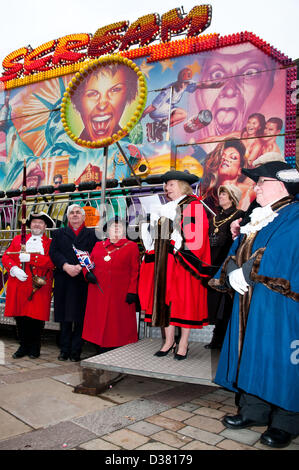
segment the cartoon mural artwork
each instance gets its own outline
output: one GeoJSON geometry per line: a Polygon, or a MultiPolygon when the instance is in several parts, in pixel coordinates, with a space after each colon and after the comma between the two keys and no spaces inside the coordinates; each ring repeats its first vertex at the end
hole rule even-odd
{"type": "Polygon", "coordinates": [[[94,36],[84,34],[67,36],[42,47],[30,52],[24,48],[13,53],[4,60],[3,88],[0,92],[0,190],[21,189],[23,160],[27,162],[28,186],[75,183],[91,180],[101,183],[104,157],[103,146],[109,144],[107,177],[120,181],[133,174],[115,142],[121,137],[121,145],[134,171],[141,177],[166,171],[171,167],[187,169],[201,177],[201,196],[212,200],[216,198],[218,185],[226,181],[233,181],[242,189],[244,197],[240,204],[247,202],[252,198],[251,183],[240,176],[240,167],[251,167],[261,154],[272,151],[281,153],[289,163],[293,163],[295,131],[293,116],[296,111],[289,98],[292,80],[296,80],[296,69],[292,65],[292,61],[251,33],[242,33],[222,38],[216,34],[203,36],[202,32],[211,22],[211,7],[204,6],[192,8],[188,15],[182,16],[177,9],[171,10],[158,21],[159,15],[147,15],[129,27],[128,21],[99,29],[94,36]],[[140,74],[145,78],[147,90],[146,99],[137,125],[127,126],[129,108],[138,104],[139,80],[140,74]],[[72,132],[67,129],[60,118],[67,98],[66,116],[72,132]],[[171,35],[186,30],[186,38],[171,42],[171,35]],[[124,60],[133,60],[140,73],[125,65],[124,60]],[[109,65],[107,53],[119,58],[119,62],[109,65]],[[148,44],[160,34],[162,42],[152,46],[148,44]],[[92,71],[87,69],[97,56],[99,63],[92,71]],[[61,67],[69,63],[74,65],[73,70],[61,67]],[[37,78],[39,74],[44,74],[43,79],[37,78]],[[130,50],[136,43],[139,47],[130,50]]]}
{"type": "MultiPolygon", "coordinates": [[[[121,182],[134,174],[142,180],[149,176],[162,174],[173,168],[182,171],[187,170],[199,176],[200,182],[196,189],[210,209],[217,211],[217,190],[220,184],[233,183],[243,191],[238,208],[246,209],[254,197],[252,181],[241,175],[241,167],[252,168],[259,156],[268,152],[279,154],[291,165],[295,166],[296,124],[296,106],[291,99],[298,71],[289,58],[252,33],[243,32],[222,37],[218,34],[202,34],[211,23],[212,7],[208,4],[193,7],[187,15],[182,8],[175,8],[160,16],[156,13],[143,16],[129,26],[129,21],[122,21],[97,29],[94,35],[85,33],[73,34],[50,41],[36,48],[23,47],[4,58],[0,87],[0,198],[6,191],[7,198],[1,199],[0,213],[2,247],[14,219],[20,224],[21,212],[8,196],[8,190],[21,190],[23,181],[23,163],[26,159],[28,188],[54,186],[54,194],[47,199],[41,192],[36,196],[40,210],[48,210],[59,226],[64,223],[69,200],[67,195],[59,193],[59,185],[70,183],[74,186],[91,181],[101,185],[106,162],[108,179],[118,182],[118,196],[111,200],[109,210],[133,220],[143,211],[137,188],[131,198],[125,199],[121,182]],[[185,34],[185,38],[171,41],[178,34],[185,34]]],[[[99,219],[97,202],[91,199],[85,207],[88,223],[95,225],[99,219]]],[[[8,274],[0,266],[0,304],[8,274]]]]}

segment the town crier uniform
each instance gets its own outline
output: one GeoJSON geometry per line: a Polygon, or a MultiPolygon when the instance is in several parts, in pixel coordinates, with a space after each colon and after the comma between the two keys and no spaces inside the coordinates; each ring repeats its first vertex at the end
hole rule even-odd
{"type": "Polygon", "coordinates": [[[40,342],[41,332],[45,321],[49,321],[54,266],[49,256],[49,251],[51,240],[44,234],[46,227],[53,227],[54,223],[50,217],[44,212],[30,214],[27,224],[30,228],[30,233],[26,234],[26,252],[21,254],[21,235],[16,235],[3,255],[2,264],[9,274],[7,285],[6,302],[4,316],[9,317],[15,317],[17,327],[17,331],[20,342],[20,347],[12,357],[18,358],[28,355],[32,358],[40,356],[40,342]]]}

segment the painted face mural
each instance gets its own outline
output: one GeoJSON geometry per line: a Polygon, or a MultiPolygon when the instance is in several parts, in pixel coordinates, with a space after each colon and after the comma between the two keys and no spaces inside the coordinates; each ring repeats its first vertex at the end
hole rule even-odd
{"type": "MultiPolygon", "coordinates": [[[[141,176],[163,173],[172,166],[195,173],[201,178],[202,195],[217,197],[217,188],[222,180],[233,180],[242,190],[245,196],[250,189],[250,198],[254,197],[249,181],[244,179],[240,173],[242,166],[252,167],[259,156],[268,151],[274,151],[283,155],[285,147],[286,98],[287,70],[281,68],[279,63],[252,44],[248,42],[152,62],[143,57],[134,60],[147,81],[147,101],[141,119],[129,134],[121,140],[121,144],[134,171],[141,176]],[[241,154],[232,146],[223,148],[223,140],[237,140],[242,148],[241,154]]],[[[32,185],[53,184],[54,176],[60,174],[63,183],[78,183],[89,180],[102,181],[103,149],[84,148],[69,138],[60,120],[60,110],[64,93],[73,75],[60,77],[13,89],[9,92],[0,91],[0,189],[20,188],[22,184],[22,165],[25,156],[32,185]]],[[[129,76],[126,67],[120,64],[112,64],[104,70],[98,69],[93,71],[77,86],[72,98],[77,134],[82,139],[97,141],[119,131],[126,121],[128,110],[136,98],[136,72],[129,76]]],[[[131,175],[131,170],[115,143],[109,147],[107,177],[121,179],[131,175]]]]}

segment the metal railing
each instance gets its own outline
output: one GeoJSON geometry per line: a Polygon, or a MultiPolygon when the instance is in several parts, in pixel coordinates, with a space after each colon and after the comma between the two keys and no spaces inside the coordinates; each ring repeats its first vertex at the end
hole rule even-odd
{"type": "MultiPolygon", "coordinates": [[[[162,186],[148,185],[145,187],[135,186],[110,190],[106,190],[104,208],[101,202],[101,192],[96,190],[82,193],[78,192],[49,195],[37,195],[33,197],[27,197],[26,206],[26,216],[29,217],[30,213],[46,212],[55,222],[55,228],[51,229],[47,229],[46,234],[51,238],[51,232],[67,225],[67,219],[66,215],[68,206],[75,203],[83,207],[92,207],[99,218],[104,217],[109,219],[116,215],[120,216],[129,222],[130,229],[129,238],[139,241],[138,224],[139,216],[144,214],[144,210],[142,207],[142,198],[154,194],[158,197],[164,199],[164,195],[162,186]]],[[[14,319],[5,317],[3,315],[6,296],[6,290],[7,274],[1,263],[2,255],[8,247],[15,236],[20,233],[21,227],[21,215],[22,197],[0,200],[0,323],[14,324],[14,319]]],[[[58,324],[53,323],[53,308],[52,306],[50,322],[46,322],[46,327],[53,329],[58,328],[58,324]]]]}

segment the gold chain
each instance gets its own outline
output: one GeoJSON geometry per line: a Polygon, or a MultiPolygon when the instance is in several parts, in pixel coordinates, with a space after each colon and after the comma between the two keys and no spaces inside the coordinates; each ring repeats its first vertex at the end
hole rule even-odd
{"type": "Polygon", "coordinates": [[[219,231],[219,227],[223,225],[226,222],[232,218],[238,211],[237,209],[235,212],[225,219],[217,223],[215,219],[215,215],[213,218],[213,224],[215,228],[214,230],[214,234],[218,232],[219,231]]]}
{"type": "Polygon", "coordinates": [[[107,262],[111,260],[110,254],[115,251],[117,251],[126,246],[127,244],[128,246],[129,241],[119,247],[114,247],[114,249],[113,249],[109,251],[108,251],[106,247],[103,246],[103,247],[107,253],[107,254],[104,258],[105,261],[107,262]]]}

